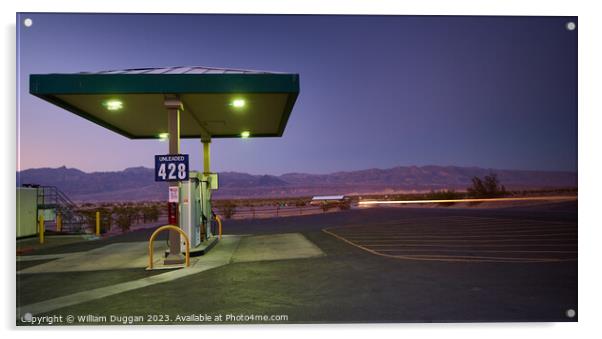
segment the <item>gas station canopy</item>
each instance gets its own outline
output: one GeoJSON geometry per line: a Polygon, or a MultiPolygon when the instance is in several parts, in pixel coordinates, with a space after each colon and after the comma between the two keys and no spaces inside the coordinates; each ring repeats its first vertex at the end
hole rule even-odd
{"type": "Polygon", "coordinates": [[[277,137],[282,135],[299,92],[299,75],[295,74],[201,67],[171,67],[167,68],[148,68],[98,72],[94,73],[54,74],[30,74],[30,93],[124,136],[133,139],[165,138],[168,121],[165,112],[164,100],[167,95],[175,95],[184,104],[180,119],[180,138],[197,138],[207,134],[212,138],[245,137],[277,137]]]}

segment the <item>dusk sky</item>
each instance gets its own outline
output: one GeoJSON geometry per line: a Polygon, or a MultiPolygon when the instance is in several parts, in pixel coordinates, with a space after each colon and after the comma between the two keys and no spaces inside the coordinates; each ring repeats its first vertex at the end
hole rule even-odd
{"type": "MultiPolygon", "coordinates": [[[[168,66],[203,66],[251,69],[300,74],[300,93],[282,138],[214,139],[212,143],[212,170],[270,174],[293,172],[319,173],[413,165],[449,165],[532,170],[577,170],[577,29],[571,31],[566,28],[567,21],[578,22],[575,17],[427,17],[391,16],[143,15],[22,14],[17,17],[17,40],[20,120],[19,141],[20,169],[66,166],[78,168],[87,172],[119,170],[136,166],[153,167],[155,154],[167,153],[168,143],[151,140],[130,140],[29,94],[29,75],[168,66]],[[25,17],[33,20],[32,27],[23,27],[25,17]]],[[[182,140],[182,153],[190,154],[191,169],[200,169],[202,149],[199,140],[182,140]]]]}

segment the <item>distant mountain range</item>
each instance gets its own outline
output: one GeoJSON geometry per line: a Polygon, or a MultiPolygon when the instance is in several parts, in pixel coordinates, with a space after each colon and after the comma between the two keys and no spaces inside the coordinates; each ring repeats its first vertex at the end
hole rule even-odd
{"type": "MultiPolygon", "coordinates": [[[[219,198],[308,196],[326,194],[351,194],[415,192],[443,189],[465,190],[471,183],[471,178],[475,176],[482,177],[491,173],[496,173],[501,182],[509,189],[528,189],[577,187],[577,173],[557,171],[535,171],[488,169],[475,167],[438,166],[402,166],[386,169],[372,169],[321,174],[288,173],[279,176],[267,175],[256,175],[234,172],[219,172],[219,190],[214,193],[214,197],[219,198]]],[[[121,201],[162,200],[167,199],[167,184],[154,182],[154,169],[142,167],[135,167],[113,172],[98,172],[88,173],[72,168],[60,167],[31,169],[17,172],[17,185],[26,184],[35,184],[56,186],[76,201],[121,201]]]]}

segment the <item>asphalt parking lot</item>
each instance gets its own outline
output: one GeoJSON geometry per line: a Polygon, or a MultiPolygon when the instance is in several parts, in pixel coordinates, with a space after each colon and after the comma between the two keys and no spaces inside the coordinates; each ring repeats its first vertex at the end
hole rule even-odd
{"type": "Polygon", "coordinates": [[[411,260],[456,262],[460,261],[481,262],[556,262],[577,260],[577,223],[533,220],[527,219],[511,219],[451,216],[452,217],[432,217],[403,219],[374,224],[365,224],[335,227],[324,229],[325,232],[345,242],[374,254],[404,260],[411,260]]]}
{"type": "MultiPolygon", "coordinates": [[[[175,316],[190,314],[252,314],[285,315],[287,323],[394,322],[566,321],[576,321],[579,316],[567,317],[567,309],[577,310],[577,202],[505,209],[393,208],[371,208],[319,215],[253,220],[234,220],[224,222],[225,234],[264,235],[297,232],[326,255],[286,260],[239,261],[177,279],[57,309],[47,314],[87,314],[128,315],[167,314],[172,324],[175,316]]],[[[21,306],[86,290],[159,274],[130,268],[125,270],[24,274],[17,274],[17,305],[21,306]]],[[[84,251],[117,242],[148,240],[149,231],[140,231],[107,240],[64,245],[36,251],[35,255],[84,251]]],[[[35,265],[29,261],[22,269],[35,265]]],[[[272,321],[248,321],[262,323],[272,321]]]]}

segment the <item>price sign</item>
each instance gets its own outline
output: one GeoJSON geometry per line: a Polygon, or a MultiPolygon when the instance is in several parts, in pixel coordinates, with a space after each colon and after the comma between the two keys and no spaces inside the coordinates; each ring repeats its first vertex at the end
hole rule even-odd
{"type": "Polygon", "coordinates": [[[181,181],[188,180],[189,176],[189,159],[187,154],[176,154],[172,155],[155,155],[155,181],[181,181]]]}

